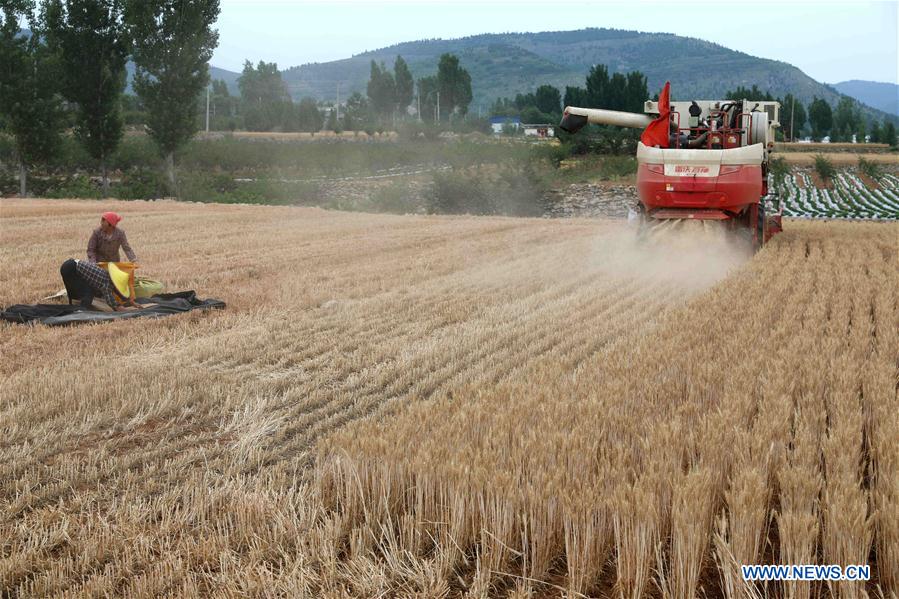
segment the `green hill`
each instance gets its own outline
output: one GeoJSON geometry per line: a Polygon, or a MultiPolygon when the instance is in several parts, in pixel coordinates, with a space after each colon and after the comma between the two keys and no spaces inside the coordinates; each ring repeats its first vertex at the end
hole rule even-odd
{"type": "MultiPolygon", "coordinates": [[[[472,111],[479,105],[486,108],[494,98],[532,91],[539,84],[548,83],[563,89],[565,85],[583,85],[585,76],[592,64],[607,64],[611,72],[639,70],[646,74],[651,94],[660,89],[666,80],[671,80],[673,96],[678,99],[711,99],[739,86],[750,87],[754,84],[779,96],[790,92],[807,104],[816,95],[835,105],[841,96],[838,91],[813,79],[789,63],[759,58],[702,40],[670,34],[593,28],[574,31],[529,33],[486,34],[450,40],[436,39],[407,42],[327,63],[312,63],[288,69],[282,74],[294,98],[310,96],[320,100],[335,98],[338,82],[342,99],[354,91],[365,92],[371,59],[391,65],[398,54],[403,56],[416,78],[434,73],[441,53],[451,52],[459,56],[463,66],[471,73],[474,98],[472,111]]],[[[882,119],[886,114],[873,108],[865,108],[869,117],[882,119]]]]}

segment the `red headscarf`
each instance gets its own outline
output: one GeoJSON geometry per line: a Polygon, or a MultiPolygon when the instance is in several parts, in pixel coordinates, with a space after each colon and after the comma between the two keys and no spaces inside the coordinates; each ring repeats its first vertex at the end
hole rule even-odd
{"type": "Polygon", "coordinates": [[[644,145],[649,147],[658,146],[664,148],[669,147],[669,132],[670,126],[669,122],[670,106],[669,98],[670,90],[670,82],[667,81],[660,95],[658,103],[659,111],[659,116],[648,125],[641,136],[641,141],[644,145]]]}
{"type": "Polygon", "coordinates": [[[106,212],[102,214],[102,218],[108,222],[113,228],[124,218],[114,212],[110,212],[106,212]]]}

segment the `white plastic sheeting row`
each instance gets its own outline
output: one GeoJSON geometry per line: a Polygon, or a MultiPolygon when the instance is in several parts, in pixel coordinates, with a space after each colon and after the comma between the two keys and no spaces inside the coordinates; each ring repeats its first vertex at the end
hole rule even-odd
{"type": "Polygon", "coordinates": [[[833,189],[817,189],[808,174],[802,171],[795,171],[784,176],[782,183],[778,188],[778,193],[783,204],[783,212],[785,216],[877,220],[899,220],[899,177],[887,174],[878,179],[879,189],[868,187],[854,172],[846,171],[838,173],[833,179],[833,189]],[[800,180],[804,183],[804,188],[799,185],[800,180]]]}

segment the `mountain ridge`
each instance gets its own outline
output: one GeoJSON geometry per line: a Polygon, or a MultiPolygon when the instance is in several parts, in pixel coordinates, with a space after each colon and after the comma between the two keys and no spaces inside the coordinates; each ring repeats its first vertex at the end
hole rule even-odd
{"type": "Polygon", "coordinates": [[[855,79],[832,84],[835,89],[844,94],[852,97],[872,107],[894,115],[899,115],[899,85],[894,83],[859,80],[855,79]]]}
{"type": "MultiPolygon", "coordinates": [[[[563,90],[566,85],[582,86],[592,64],[607,64],[611,73],[638,69],[647,75],[650,95],[659,90],[666,80],[671,80],[673,97],[681,99],[714,99],[739,86],[750,87],[754,84],[776,96],[792,93],[806,105],[815,97],[821,97],[835,106],[842,92],[812,78],[793,65],[783,61],[761,58],[708,41],[669,33],[653,33],[601,28],[588,28],[570,31],[482,34],[450,39],[441,38],[402,42],[335,61],[308,63],[284,69],[282,75],[294,98],[310,96],[320,100],[334,100],[339,82],[342,99],[356,91],[365,94],[371,59],[391,66],[397,54],[402,55],[416,78],[435,73],[440,53],[451,52],[458,55],[462,64],[471,73],[474,98],[471,110],[486,109],[494,98],[530,92],[539,84],[549,83],[563,90]]],[[[866,116],[880,120],[888,115],[875,107],[863,106],[866,116]]]]}

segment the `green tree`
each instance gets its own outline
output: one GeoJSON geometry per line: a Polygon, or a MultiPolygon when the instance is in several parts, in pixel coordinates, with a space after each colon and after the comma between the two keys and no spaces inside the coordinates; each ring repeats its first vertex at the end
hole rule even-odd
{"type": "Polygon", "coordinates": [[[641,71],[633,71],[626,74],[626,100],[623,109],[625,111],[642,113],[645,103],[649,96],[646,77],[641,71]]]}
{"type": "Polygon", "coordinates": [[[883,133],[880,124],[876,121],[874,121],[871,128],[870,137],[870,143],[882,143],[881,140],[883,133]]]}
{"type": "Polygon", "coordinates": [[[738,86],[735,90],[726,93],[725,98],[732,100],[770,101],[774,101],[776,99],[768,92],[764,92],[758,88],[756,84],[753,84],[752,88],[746,88],[742,86],[738,86]]]}
{"type": "Polygon", "coordinates": [[[132,94],[125,93],[121,96],[122,112],[123,119],[126,125],[138,125],[142,126],[146,124],[146,112],[139,98],[132,94]]]}
{"type": "Polygon", "coordinates": [[[627,93],[627,79],[625,75],[621,73],[613,73],[610,79],[608,91],[608,103],[605,107],[614,110],[625,110],[628,102],[627,93]]]}
{"type": "Polygon", "coordinates": [[[291,98],[276,63],[267,63],[261,60],[255,68],[248,59],[244,64],[242,73],[237,81],[242,100],[254,104],[263,104],[287,101],[291,98]]]}
{"type": "Polygon", "coordinates": [[[561,94],[559,90],[553,86],[549,85],[541,85],[536,89],[535,96],[536,106],[541,112],[549,114],[561,113],[561,94]]]}
{"type": "Polygon", "coordinates": [[[238,80],[245,128],[252,131],[270,131],[277,128],[289,129],[293,108],[288,89],[276,64],[260,61],[255,68],[249,61],[245,61],[242,73],[238,80]]]}
{"type": "Polygon", "coordinates": [[[865,117],[864,117],[859,110],[859,117],[857,121],[854,133],[855,137],[856,143],[865,143],[867,125],[865,117]]]}
{"type": "Polygon", "coordinates": [[[234,130],[236,126],[237,105],[236,98],[232,97],[225,81],[221,80],[213,80],[210,102],[210,114],[211,128],[215,130],[234,130]]]}
{"type": "Polygon", "coordinates": [[[358,92],[354,92],[346,101],[343,117],[343,129],[350,131],[358,131],[370,126],[372,118],[370,105],[367,99],[358,92]]]}
{"type": "Polygon", "coordinates": [[[818,141],[829,133],[833,126],[833,117],[831,107],[825,100],[815,97],[809,106],[809,119],[812,130],[812,136],[815,141],[818,141]]]}
{"type": "Polygon", "coordinates": [[[608,108],[609,100],[609,91],[610,81],[607,66],[600,64],[592,66],[586,78],[586,86],[585,107],[608,108]]]}
{"type": "Polygon", "coordinates": [[[107,166],[108,157],[113,153],[122,139],[124,122],[121,107],[121,99],[126,83],[126,67],[129,45],[123,19],[123,0],[50,0],[45,3],[45,19],[48,42],[58,53],[61,64],[61,80],[63,95],[75,108],[75,136],[92,157],[99,162],[102,177],[104,197],[108,195],[109,189],[107,166]]]}
{"type": "Polygon", "coordinates": [[[504,97],[496,99],[490,107],[490,116],[514,116],[519,114],[519,110],[512,99],[504,97]]]}
{"type": "Polygon", "coordinates": [[[850,136],[855,127],[855,116],[853,108],[854,101],[847,96],[842,96],[833,113],[833,125],[831,135],[831,140],[842,142],[849,141],[850,136]]]}
{"type": "Polygon", "coordinates": [[[436,122],[437,95],[439,91],[437,76],[421,77],[417,82],[420,110],[419,119],[428,121],[436,122]]]}
{"type": "Polygon", "coordinates": [[[376,114],[381,117],[392,115],[397,103],[396,100],[396,86],[393,76],[385,67],[383,63],[379,66],[373,59],[371,62],[370,79],[367,85],[367,94],[371,107],[376,114]]]}
{"type": "Polygon", "coordinates": [[[395,61],[394,66],[395,96],[397,108],[401,114],[405,115],[407,110],[413,99],[414,93],[414,80],[406,62],[402,57],[398,55],[395,61]]]}
{"type": "Polygon", "coordinates": [[[583,88],[570,86],[566,86],[563,102],[564,106],[584,107],[588,107],[588,102],[587,91],[583,88]]]}
{"type": "Polygon", "coordinates": [[[438,65],[437,81],[439,97],[440,115],[452,115],[457,113],[462,116],[466,114],[470,103],[472,99],[471,78],[468,72],[460,66],[459,59],[455,55],[447,53],[441,56],[438,65]]]}
{"type": "Polygon", "coordinates": [[[527,106],[520,112],[520,118],[523,123],[537,124],[548,123],[554,120],[554,116],[541,111],[535,106],[527,106]]]}
{"type": "Polygon", "coordinates": [[[780,116],[781,129],[788,136],[792,134],[793,138],[799,137],[801,132],[805,125],[807,120],[807,116],[805,108],[801,101],[797,100],[793,95],[788,93],[781,103],[780,116]]]}
{"type": "Polygon", "coordinates": [[[301,100],[297,107],[297,115],[299,123],[299,130],[314,133],[320,131],[324,123],[323,117],[314,99],[306,97],[301,100]]]}
{"type": "Polygon", "coordinates": [[[165,158],[167,178],[173,192],[177,194],[174,161],[174,152],[188,141],[197,130],[198,99],[209,80],[208,63],[218,42],[218,33],[212,27],[220,12],[219,0],[128,0],[125,11],[125,21],[132,39],[132,56],[135,66],[133,87],[147,109],[148,132],[165,158]]]}
{"type": "Polygon", "coordinates": [[[328,113],[327,121],[325,127],[327,130],[332,131],[339,134],[342,130],[338,117],[338,111],[337,107],[331,107],[328,113]]]}
{"type": "Polygon", "coordinates": [[[890,145],[890,147],[895,148],[897,147],[897,138],[895,124],[891,121],[885,123],[881,136],[881,143],[886,143],[890,145]]]}
{"type": "Polygon", "coordinates": [[[57,55],[46,45],[46,36],[35,16],[33,0],[5,0],[0,5],[0,119],[13,138],[19,174],[19,192],[21,197],[27,197],[27,179],[29,167],[49,161],[57,152],[60,144],[60,135],[64,122],[59,90],[60,69],[57,55]],[[28,19],[31,35],[22,35],[19,22],[28,19]]]}
{"type": "Polygon", "coordinates": [[[526,108],[536,106],[536,96],[532,93],[528,93],[526,94],[516,94],[514,101],[515,107],[520,111],[526,108]]]}

